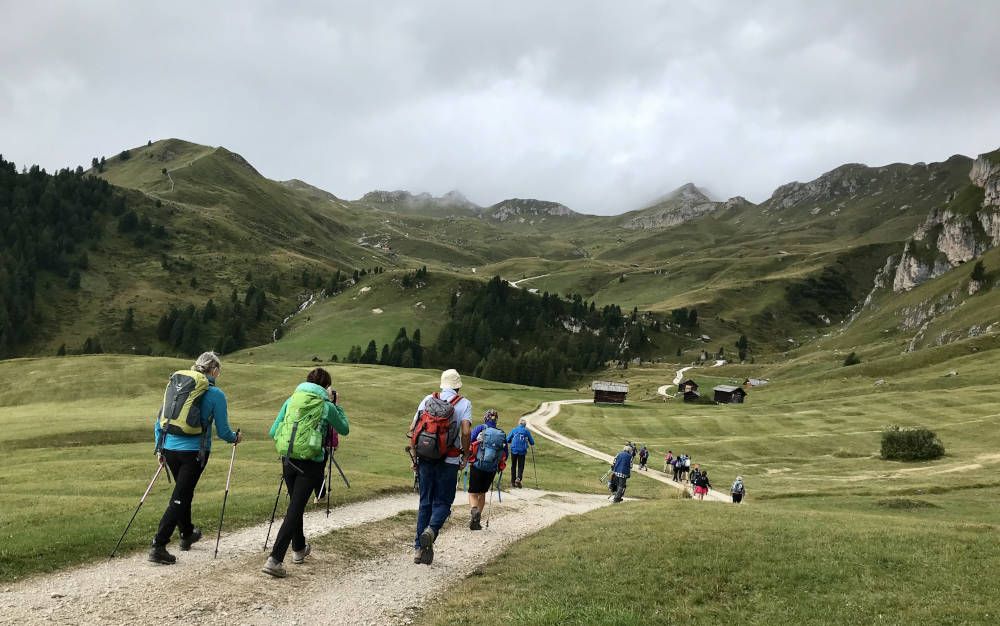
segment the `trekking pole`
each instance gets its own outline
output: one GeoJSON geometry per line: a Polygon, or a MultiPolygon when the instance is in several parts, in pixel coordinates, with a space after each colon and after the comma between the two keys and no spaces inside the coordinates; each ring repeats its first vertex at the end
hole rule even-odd
{"type": "Polygon", "coordinates": [[[333,447],[328,448],[329,457],[327,465],[327,476],[324,482],[326,489],[327,502],[326,513],[326,517],[329,518],[331,507],[330,509],[331,491],[330,487],[332,484],[332,469],[333,447]]]}
{"type": "Polygon", "coordinates": [[[534,479],[535,484],[535,488],[538,489],[537,472],[533,450],[533,446],[530,446],[531,455],[534,479]]]}
{"type": "MultiPolygon", "coordinates": [[[[161,471],[165,468],[165,464],[161,461],[148,486],[141,498],[137,507],[121,536],[109,556],[109,561],[113,558],[117,550],[120,546],[136,517],[141,507],[151,490],[161,471]]],[[[167,474],[169,478],[169,470],[167,474]]]]}
{"type": "Polygon", "coordinates": [[[269,524],[267,534],[265,540],[264,546],[264,550],[266,551],[269,538],[274,519],[275,519],[276,511],[280,497],[280,495],[284,481],[283,473],[279,478],[279,484],[272,513],[269,524]]]}
{"type": "Polygon", "coordinates": [[[404,450],[407,454],[411,462],[411,468],[413,472],[414,478],[413,488],[414,492],[419,492],[419,476],[417,468],[417,459],[411,451],[411,446],[406,446],[404,450]]]}
{"type": "Polygon", "coordinates": [[[490,495],[489,500],[487,506],[487,513],[485,525],[486,528],[489,528],[490,518],[492,513],[492,509],[493,489],[490,489],[490,495]]]}
{"type": "MultiPolygon", "coordinates": [[[[218,526],[217,539],[213,559],[217,557],[223,523],[225,509],[230,488],[230,484],[233,466],[234,464],[237,443],[234,441],[232,450],[230,466],[228,471],[226,484],[222,506],[220,514],[220,521],[218,526]]],[[[239,438],[240,430],[239,428],[236,432],[237,441],[239,438]]]]}
{"type": "Polygon", "coordinates": [[[501,488],[503,471],[501,470],[498,474],[496,482],[496,488],[498,496],[498,502],[502,502],[501,488]]]}
{"type": "Polygon", "coordinates": [[[348,488],[350,488],[350,484],[339,464],[335,459],[333,454],[331,451],[330,458],[332,464],[336,466],[343,480],[348,488]]]}
{"type": "Polygon", "coordinates": [[[314,504],[318,504],[321,494],[325,493],[326,486],[328,482],[325,476],[319,490],[314,497],[314,504]]]}

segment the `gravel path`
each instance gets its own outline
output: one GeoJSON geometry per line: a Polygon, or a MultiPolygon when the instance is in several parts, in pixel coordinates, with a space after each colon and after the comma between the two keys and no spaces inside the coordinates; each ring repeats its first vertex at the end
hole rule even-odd
{"type": "MultiPolygon", "coordinates": [[[[561,405],[569,404],[592,403],[589,399],[544,402],[533,412],[524,416],[529,426],[539,434],[554,442],[563,446],[609,463],[613,461],[614,457],[584,445],[557,432],[547,425],[549,420],[558,415],[561,405]]],[[[682,490],[687,488],[685,483],[674,482],[671,476],[654,469],[632,471],[632,476],[644,476],[682,490]]],[[[727,494],[714,490],[710,490],[704,499],[722,502],[730,502],[731,498],[727,494]]]]}
{"type": "MultiPolygon", "coordinates": [[[[266,555],[261,549],[267,525],[254,526],[223,537],[218,560],[211,559],[215,542],[206,538],[186,553],[174,551],[179,563],[169,567],[147,563],[144,553],[34,578],[6,587],[0,594],[0,624],[51,623],[76,624],[173,622],[180,621],[203,624],[343,624],[406,623],[425,599],[441,593],[503,551],[511,542],[544,528],[567,515],[582,513],[609,504],[603,495],[555,494],[522,488],[504,495],[503,505],[496,503],[489,528],[474,535],[463,527],[468,515],[463,492],[457,494],[453,526],[444,530],[437,544],[435,562],[431,567],[414,565],[409,544],[387,554],[375,554],[362,562],[346,563],[335,554],[313,554],[304,566],[291,565],[287,557],[288,578],[276,581],[259,572],[266,555]]],[[[417,508],[415,494],[379,498],[337,508],[328,519],[322,511],[307,513],[305,532],[309,538],[337,529],[359,526],[417,508]]]]}

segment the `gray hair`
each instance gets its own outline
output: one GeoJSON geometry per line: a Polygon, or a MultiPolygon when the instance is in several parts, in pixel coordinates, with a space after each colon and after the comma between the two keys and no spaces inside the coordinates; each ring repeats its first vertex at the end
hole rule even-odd
{"type": "Polygon", "coordinates": [[[192,370],[206,374],[210,371],[221,367],[221,361],[219,356],[215,352],[209,351],[201,354],[192,366],[192,370]]]}
{"type": "Polygon", "coordinates": [[[527,425],[527,421],[526,418],[522,417],[519,421],[519,424],[522,425],[527,425]]]}

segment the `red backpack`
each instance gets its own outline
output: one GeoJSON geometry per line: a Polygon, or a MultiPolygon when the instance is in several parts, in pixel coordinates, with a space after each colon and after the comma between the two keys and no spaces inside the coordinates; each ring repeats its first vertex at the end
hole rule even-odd
{"type": "Polygon", "coordinates": [[[439,393],[435,393],[425,401],[412,434],[411,443],[418,458],[433,461],[437,461],[447,457],[458,457],[462,451],[452,445],[458,432],[458,423],[453,420],[454,408],[463,397],[457,394],[449,401],[442,400],[439,393]]]}

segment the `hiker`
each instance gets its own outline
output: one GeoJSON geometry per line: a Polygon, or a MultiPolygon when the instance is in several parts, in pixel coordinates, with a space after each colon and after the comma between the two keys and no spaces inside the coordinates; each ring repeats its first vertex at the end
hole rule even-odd
{"type": "Polygon", "coordinates": [[[243,440],[242,435],[232,431],[229,425],[226,396],[215,384],[221,372],[221,360],[215,352],[205,352],[198,357],[190,370],[181,370],[172,375],[164,395],[164,402],[155,421],[154,432],[160,462],[166,465],[174,480],[174,488],[155,535],[148,556],[149,561],[160,564],[174,564],[177,558],[165,549],[176,528],[180,533],[179,549],[187,552],[202,536],[201,529],[194,526],[191,517],[191,506],[195,489],[210,455],[213,423],[218,437],[234,445],[243,440]],[[174,411],[167,416],[165,411],[174,411]]]}
{"type": "Polygon", "coordinates": [[[703,501],[705,495],[706,495],[711,487],[707,471],[698,471],[693,479],[694,489],[694,496],[703,501]]]}
{"type": "Polygon", "coordinates": [[[287,576],[283,562],[290,545],[293,551],[292,564],[302,564],[311,551],[311,546],[306,541],[303,529],[303,517],[309,497],[323,481],[326,457],[323,447],[330,426],[341,435],[349,434],[349,420],[338,403],[337,391],[333,391],[331,375],[324,368],[315,368],[308,373],[305,382],[299,384],[289,398],[285,400],[269,432],[270,437],[274,440],[282,461],[282,473],[289,497],[288,507],[269,556],[262,569],[263,573],[279,578],[287,576]]]}
{"type": "Polygon", "coordinates": [[[700,466],[696,463],[691,469],[689,473],[688,480],[689,484],[693,486],[695,485],[697,479],[700,474],[700,466]]]}
{"type": "Polygon", "coordinates": [[[639,460],[640,462],[639,469],[648,471],[647,464],[649,456],[649,452],[646,446],[644,444],[639,451],[639,460]]]}
{"type": "Polygon", "coordinates": [[[745,494],[745,488],[742,476],[737,476],[736,479],[731,488],[732,503],[740,504],[745,494]]]}
{"type": "Polygon", "coordinates": [[[498,412],[491,408],[486,414],[491,417],[481,429],[477,426],[478,431],[470,446],[469,459],[469,477],[468,496],[471,509],[470,514],[470,530],[481,530],[481,517],[484,510],[487,492],[491,490],[497,471],[501,472],[505,469],[508,452],[506,434],[497,426],[498,412]]]}
{"type": "Polygon", "coordinates": [[[511,486],[517,488],[521,488],[526,457],[529,445],[533,447],[535,444],[533,437],[527,427],[527,419],[521,418],[517,427],[511,430],[507,437],[507,441],[510,445],[509,447],[511,462],[511,486]]]}
{"type": "Polygon", "coordinates": [[[673,455],[672,450],[668,450],[668,451],[664,458],[664,463],[663,472],[674,471],[674,459],[673,455]]]}
{"type": "Polygon", "coordinates": [[[683,464],[681,476],[682,481],[688,480],[688,474],[690,470],[691,466],[691,459],[689,455],[685,454],[683,456],[683,464]]]}
{"type": "Polygon", "coordinates": [[[673,482],[680,482],[680,478],[683,470],[683,459],[679,456],[674,458],[672,463],[673,467],[673,482]]]}
{"type": "Polygon", "coordinates": [[[611,478],[608,486],[613,495],[609,497],[615,502],[621,502],[626,488],[627,479],[630,477],[630,473],[633,457],[630,445],[626,444],[622,451],[616,456],[612,462],[611,478]]]}
{"type": "Polygon", "coordinates": [[[431,565],[433,558],[433,542],[450,515],[455,496],[458,471],[465,466],[470,446],[472,405],[470,401],[459,394],[462,383],[459,373],[452,368],[441,373],[440,391],[427,396],[419,403],[407,434],[417,458],[419,481],[419,504],[416,527],[414,563],[431,565]]]}

